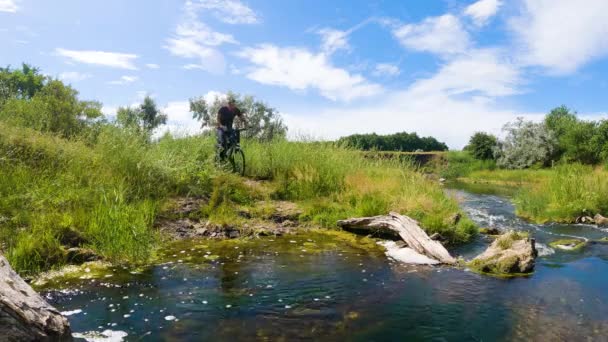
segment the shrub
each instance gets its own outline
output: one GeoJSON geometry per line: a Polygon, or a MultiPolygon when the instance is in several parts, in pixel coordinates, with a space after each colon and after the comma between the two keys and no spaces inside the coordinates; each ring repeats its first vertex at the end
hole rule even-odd
{"type": "Polygon", "coordinates": [[[495,158],[495,153],[498,146],[498,142],[497,138],[493,135],[487,133],[481,132],[477,132],[470,138],[469,143],[464,149],[471,153],[474,158],[481,160],[491,160],[495,158]]]}
{"type": "Polygon", "coordinates": [[[499,166],[511,169],[521,169],[530,167],[536,165],[544,166],[549,165],[556,150],[557,146],[557,141],[552,131],[548,130],[544,123],[536,123],[519,118],[514,122],[506,124],[503,129],[507,134],[506,138],[500,145],[500,156],[496,162],[499,166]]]}

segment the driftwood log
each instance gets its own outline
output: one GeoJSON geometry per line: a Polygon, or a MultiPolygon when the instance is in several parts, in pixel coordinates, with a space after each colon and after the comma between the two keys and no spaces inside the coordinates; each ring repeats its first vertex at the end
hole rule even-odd
{"type": "Polygon", "coordinates": [[[379,236],[395,236],[401,238],[410,248],[419,253],[445,264],[455,264],[456,260],[454,259],[440,242],[432,240],[420,227],[417,221],[397,213],[392,212],[387,215],[370,217],[354,218],[338,221],[338,225],[344,229],[349,231],[370,233],[379,236]]]}
{"type": "Polygon", "coordinates": [[[0,255],[0,341],[71,341],[72,337],[68,321],[60,312],[50,305],[39,295],[12,269],[4,256],[0,255]]]}

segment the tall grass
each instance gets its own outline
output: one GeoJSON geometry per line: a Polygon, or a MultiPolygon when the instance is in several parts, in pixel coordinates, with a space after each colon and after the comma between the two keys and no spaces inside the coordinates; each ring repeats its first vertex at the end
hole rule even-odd
{"type": "Polygon", "coordinates": [[[544,176],[540,178],[537,184],[524,187],[515,198],[516,207],[518,214],[538,222],[552,221],[563,222],[573,222],[577,216],[588,215],[592,216],[597,213],[608,214],[608,172],[600,168],[595,169],[590,166],[585,166],[577,164],[561,165],[544,172],[544,176]]]}
{"type": "Polygon", "coordinates": [[[278,141],[264,144],[252,143],[244,145],[248,159],[248,174],[253,177],[272,180],[276,185],[273,195],[280,199],[297,200],[306,208],[303,218],[325,227],[335,227],[337,220],[355,216],[369,216],[385,214],[392,210],[415,217],[429,233],[439,232],[454,243],[467,242],[476,232],[476,228],[472,222],[465,218],[457,224],[450,222],[450,217],[461,211],[456,202],[446,196],[438,184],[425,178],[409,161],[396,159],[370,159],[355,151],[326,144],[299,142],[278,141]]]}
{"type": "Polygon", "coordinates": [[[247,177],[267,180],[267,189],[257,190],[245,185],[243,178],[217,170],[213,161],[215,144],[213,138],[207,135],[177,139],[167,136],[153,143],[132,132],[108,125],[101,127],[94,137],[65,139],[26,128],[14,127],[0,122],[0,246],[18,272],[35,272],[66,263],[66,234],[78,234],[80,247],[90,248],[111,261],[136,263],[146,261],[159,241],[152,227],[160,205],[168,198],[179,195],[200,195],[209,197],[209,201],[201,210],[201,215],[223,224],[229,224],[238,217],[238,207],[256,205],[257,201],[271,199],[295,201],[304,209],[302,219],[316,225],[334,228],[337,220],[355,216],[370,216],[395,211],[417,218],[428,232],[439,232],[455,243],[467,241],[477,230],[466,218],[455,224],[449,218],[459,211],[456,201],[446,197],[438,184],[425,178],[407,161],[369,159],[354,151],[325,143],[276,141],[266,143],[243,141],[247,164],[247,177]]]}
{"type": "Polygon", "coordinates": [[[92,145],[85,141],[64,139],[25,128],[13,127],[0,122],[0,236],[1,246],[16,269],[21,272],[36,272],[65,262],[65,247],[60,242],[66,228],[75,231],[82,237],[81,247],[88,247],[112,261],[140,262],[147,260],[156,241],[152,228],[156,207],[167,197],[176,194],[201,193],[207,177],[202,170],[207,168],[205,161],[210,153],[201,149],[208,144],[200,144],[199,139],[181,140],[168,139],[156,144],[149,144],[139,136],[112,126],[105,127],[92,145]]]}

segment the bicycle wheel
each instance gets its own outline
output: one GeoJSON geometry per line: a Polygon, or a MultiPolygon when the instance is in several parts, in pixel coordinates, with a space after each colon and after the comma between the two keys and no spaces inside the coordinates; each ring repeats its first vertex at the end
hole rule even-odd
{"type": "Polygon", "coordinates": [[[245,158],[244,153],[240,148],[236,148],[232,150],[231,151],[229,159],[233,170],[233,172],[237,173],[242,176],[244,176],[245,172],[245,158]]]}

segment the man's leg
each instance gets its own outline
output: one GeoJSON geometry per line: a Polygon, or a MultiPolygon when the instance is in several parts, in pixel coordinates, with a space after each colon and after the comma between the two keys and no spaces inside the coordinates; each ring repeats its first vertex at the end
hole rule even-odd
{"type": "Polygon", "coordinates": [[[223,160],[225,157],[226,137],[224,130],[218,127],[217,132],[217,147],[220,160],[223,160]]]}

